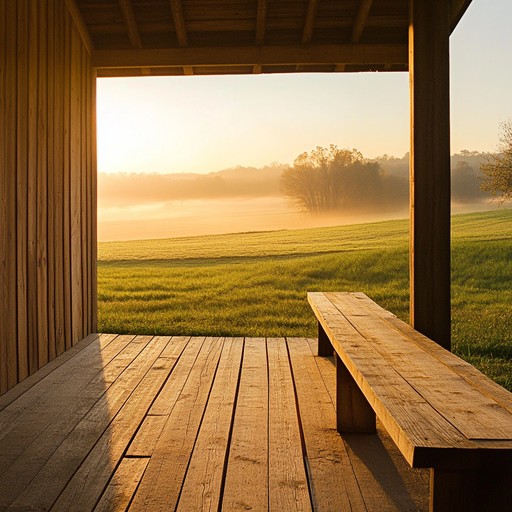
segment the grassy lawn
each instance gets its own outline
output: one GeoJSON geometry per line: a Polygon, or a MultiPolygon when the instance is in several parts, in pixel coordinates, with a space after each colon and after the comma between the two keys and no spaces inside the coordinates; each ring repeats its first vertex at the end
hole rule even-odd
{"type": "MultiPolygon", "coordinates": [[[[306,291],[362,291],[404,320],[408,320],[408,221],[391,221],[370,224],[314,229],[235,234],[156,240],[100,243],[98,268],[99,332],[228,336],[316,336],[316,321],[306,301],[306,291]]],[[[512,389],[512,209],[493,212],[455,216],[452,220],[452,262],[453,350],[504,386],[512,389]]]]}

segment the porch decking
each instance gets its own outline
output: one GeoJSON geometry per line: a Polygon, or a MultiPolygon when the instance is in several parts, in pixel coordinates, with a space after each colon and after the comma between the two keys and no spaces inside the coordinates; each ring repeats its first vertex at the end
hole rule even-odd
{"type": "Polygon", "coordinates": [[[385,434],[339,436],[335,429],[334,390],[335,369],[331,360],[316,357],[316,340],[297,339],[165,337],[93,334],[0,398],[0,510],[147,510],[151,511],[242,510],[315,510],[334,511],[357,510],[428,510],[428,472],[410,469],[385,434]]]}

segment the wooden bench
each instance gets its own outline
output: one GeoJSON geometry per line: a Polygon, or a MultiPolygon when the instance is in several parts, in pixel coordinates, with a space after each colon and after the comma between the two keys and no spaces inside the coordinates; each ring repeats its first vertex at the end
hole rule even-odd
{"type": "Polygon", "coordinates": [[[473,367],[403,322],[361,293],[315,293],[308,293],[308,300],[318,320],[318,355],[334,355],[336,360],[336,396],[337,428],[340,433],[372,433],[376,431],[377,416],[412,468],[430,468],[430,511],[512,511],[512,394],[489,379],[473,367]]]}

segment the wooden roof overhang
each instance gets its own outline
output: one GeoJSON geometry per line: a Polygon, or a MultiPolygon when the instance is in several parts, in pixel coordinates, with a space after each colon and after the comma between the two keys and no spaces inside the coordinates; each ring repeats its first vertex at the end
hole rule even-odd
{"type": "MultiPolygon", "coordinates": [[[[66,0],[85,43],[92,55],[92,61],[99,77],[151,75],[198,75],[320,72],[408,71],[409,0],[66,0]]],[[[450,29],[454,29],[472,0],[446,0],[450,5],[450,29]]]]}

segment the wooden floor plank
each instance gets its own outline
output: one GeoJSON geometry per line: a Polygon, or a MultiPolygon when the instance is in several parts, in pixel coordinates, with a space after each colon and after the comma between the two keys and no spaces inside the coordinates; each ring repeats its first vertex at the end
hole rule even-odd
{"type": "Polygon", "coordinates": [[[13,504],[19,507],[32,507],[48,510],[59,496],[56,506],[76,510],[91,510],[108,481],[129,441],[154,397],[168,373],[164,371],[150,371],[162,352],[169,343],[170,337],[156,337],[151,340],[143,354],[135,359],[128,370],[123,372],[107,392],[75,427],[13,504]]]}
{"type": "Polygon", "coordinates": [[[24,380],[6,393],[0,396],[0,418],[2,417],[1,412],[7,408],[11,404],[16,401],[16,416],[19,415],[20,405],[24,403],[19,398],[33,388],[32,393],[32,399],[36,394],[44,394],[44,389],[42,384],[36,387],[35,386],[58,368],[75,356],[79,352],[96,341],[103,348],[114,339],[118,336],[114,334],[91,334],[82,340],[69,350],[64,353],[24,380]]]}
{"type": "Polygon", "coordinates": [[[171,412],[158,441],[143,478],[135,495],[132,506],[136,510],[145,510],[154,512],[174,510],[178,501],[185,474],[214,378],[222,349],[224,339],[214,338],[206,340],[194,364],[191,369],[186,383],[176,403],[171,412]]]}
{"type": "Polygon", "coordinates": [[[176,403],[189,376],[191,370],[205,341],[204,337],[195,337],[184,340],[187,344],[170,376],[156,398],[149,411],[129,446],[127,452],[127,456],[148,457],[152,455],[157,444],[166,422],[176,403]]]}
{"type": "Polygon", "coordinates": [[[180,512],[217,510],[220,503],[225,463],[228,447],[229,438],[239,379],[243,346],[243,338],[238,339],[226,339],[224,345],[217,372],[200,430],[192,455],[177,508],[180,512]]]}
{"type": "Polygon", "coordinates": [[[161,338],[111,336],[90,344],[23,392],[0,413],[0,418],[9,432],[0,443],[0,456],[8,456],[10,440],[25,447],[6,468],[5,479],[0,479],[1,510],[72,510],[77,512],[97,510],[225,510],[308,510],[425,510],[428,481],[420,481],[420,492],[413,489],[418,479],[398,456],[391,439],[381,436],[340,436],[335,432],[334,391],[329,389],[335,381],[335,367],[328,359],[315,357],[316,341],[303,339],[161,338]],[[67,405],[40,423],[30,412],[32,408],[44,416],[44,407],[52,407],[52,400],[67,405]],[[13,415],[14,410],[35,422],[33,439],[26,423],[13,415]],[[101,366],[89,362],[86,354],[101,361],[101,366]]]}
{"type": "Polygon", "coordinates": [[[302,426],[306,447],[313,507],[317,511],[349,510],[354,511],[365,511],[366,507],[353,470],[346,448],[336,430],[335,411],[331,400],[307,342],[302,339],[287,339],[289,349],[294,380],[299,406],[302,426]]]}
{"type": "Polygon", "coordinates": [[[237,405],[234,420],[231,443],[226,473],[222,510],[226,511],[245,510],[268,510],[268,382],[266,344],[264,339],[258,338],[246,338],[244,352],[237,405]]]}
{"type": "MultiPolygon", "coordinates": [[[[142,351],[150,340],[150,337],[137,337],[130,343],[98,374],[66,401],[63,411],[48,424],[42,427],[36,422],[29,426],[38,433],[28,446],[24,447],[23,451],[10,466],[8,472],[1,477],[0,484],[0,508],[9,504],[22,492],[25,487],[37,474],[52,455],[61,445],[80,422],[95,409],[99,410],[95,415],[107,415],[100,410],[107,407],[111,410],[115,408],[115,404],[106,400],[110,385],[118,378],[142,351]]],[[[17,443],[10,445],[12,451],[19,451],[17,443]]],[[[62,396],[57,396],[54,400],[62,402],[62,396]]],[[[16,441],[21,441],[21,437],[16,436],[16,441]]]]}
{"type": "Polygon", "coordinates": [[[185,350],[182,355],[171,377],[166,383],[164,388],[159,394],[152,406],[149,412],[150,415],[159,415],[168,416],[171,412],[194,364],[205,341],[205,337],[195,337],[190,339],[185,350]]]}
{"type": "Polygon", "coordinates": [[[90,380],[103,372],[104,367],[126,347],[134,337],[130,336],[119,336],[111,342],[102,350],[101,343],[90,345],[81,352],[67,365],[61,366],[45,378],[36,389],[32,387],[16,401],[0,413],[0,476],[23,451],[35,441],[41,431],[51,426],[55,419],[60,417],[64,411],[82,401],[82,391],[90,380]]]}
{"type": "Polygon", "coordinates": [[[305,468],[294,389],[285,339],[267,339],[269,382],[269,509],[277,511],[311,511],[312,507],[305,468]]]}
{"type": "MultiPolygon", "coordinates": [[[[377,421],[378,435],[349,435],[345,434],[342,438],[347,451],[362,495],[368,510],[391,511],[427,511],[429,507],[428,499],[429,487],[429,470],[411,469],[379,422],[377,421]]],[[[328,391],[335,409],[336,368],[332,358],[314,356],[317,352],[316,340],[309,339],[308,343],[313,357],[328,391]]]]}
{"type": "Polygon", "coordinates": [[[115,472],[113,476],[94,511],[95,512],[119,512],[127,510],[131,500],[149,462],[149,458],[124,458],[115,472]]]}

